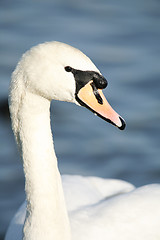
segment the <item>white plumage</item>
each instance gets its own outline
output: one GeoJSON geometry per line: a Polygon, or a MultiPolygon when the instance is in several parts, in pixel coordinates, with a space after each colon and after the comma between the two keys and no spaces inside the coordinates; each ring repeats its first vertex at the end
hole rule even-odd
{"type": "Polygon", "coordinates": [[[66,175],[62,176],[62,181],[58,170],[56,157],[53,146],[53,141],[50,126],[50,101],[53,99],[77,103],[75,99],[75,90],[76,86],[73,74],[64,70],[66,66],[85,71],[94,71],[100,73],[91,60],[78,50],[62,43],[54,42],[40,44],[24,54],[12,76],[9,101],[13,130],[22,155],[25,178],[26,202],[22,205],[13,219],[6,234],[6,240],[47,240],[122,240],[160,240],[160,209],[159,205],[160,195],[160,187],[158,184],[150,185],[135,189],[133,185],[123,181],[111,179],[103,179],[95,177],[70,176],[66,175]]]}

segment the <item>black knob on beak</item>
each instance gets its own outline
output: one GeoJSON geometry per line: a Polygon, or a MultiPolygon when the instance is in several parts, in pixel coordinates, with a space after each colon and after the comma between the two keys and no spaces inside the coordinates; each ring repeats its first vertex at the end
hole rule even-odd
{"type": "Polygon", "coordinates": [[[107,87],[108,83],[106,79],[102,76],[98,74],[94,74],[93,79],[93,81],[97,89],[103,89],[107,87]]]}

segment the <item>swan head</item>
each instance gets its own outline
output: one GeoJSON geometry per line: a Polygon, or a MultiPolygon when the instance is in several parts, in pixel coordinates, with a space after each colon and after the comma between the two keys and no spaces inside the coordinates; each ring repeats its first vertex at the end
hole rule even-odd
{"type": "Polygon", "coordinates": [[[125,128],[125,122],[112,108],[107,101],[101,90],[107,87],[107,81],[89,58],[79,50],[63,43],[57,42],[49,42],[40,44],[32,48],[23,55],[22,58],[13,74],[11,85],[12,88],[18,88],[12,85],[23,85],[23,89],[37,95],[39,95],[49,100],[55,99],[56,100],[72,102],[87,108],[106,121],[116,126],[122,130],[125,128]],[[22,75],[21,82],[17,84],[19,79],[18,75],[22,75]]]}

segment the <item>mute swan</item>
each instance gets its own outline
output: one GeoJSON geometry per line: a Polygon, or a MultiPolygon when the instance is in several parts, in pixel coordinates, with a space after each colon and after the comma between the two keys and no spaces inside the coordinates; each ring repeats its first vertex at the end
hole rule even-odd
{"type": "Polygon", "coordinates": [[[50,125],[50,103],[52,99],[63,101],[73,102],[79,105],[83,105],[105,120],[111,123],[121,129],[125,128],[125,122],[110,106],[102,93],[102,89],[107,86],[107,81],[88,57],[78,50],[65,44],[58,42],[48,42],[34,47],[25,53],[13,73],[10,88],[10,93],[9,102],[13,131],[22,156],[25,178],[26,201],[21,207],[13,219],[6,235],[6,240],[91,240],[156,240],[160,239],[160,187],[158,184],[150,185],[135,189],[133,185],[123,181],[110,179],[106,180],[96,177],[64,176],[60,177],[57,165],[57,161],[54,149],[50,125]]]}

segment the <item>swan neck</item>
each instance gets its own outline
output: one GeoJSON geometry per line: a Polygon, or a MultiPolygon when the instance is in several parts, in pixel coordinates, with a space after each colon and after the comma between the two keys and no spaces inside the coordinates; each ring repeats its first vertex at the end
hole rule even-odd
{"type": "Polygon", "coordinates": [[[63,193],[60,174],[57,165],[57,160],[54,149],[50,123],[50,101],[42,97],[30,93],[26,93],[17,114],[18,122],[18,131],[16,132],[17,138],[23,161],[23,165],[25,177],[25,187],[27,203],[27,212],[23,232],[24,235],[23,240],[41,239],[54,240],[70,240],[70,231],[68,218],[63,193]]]}

